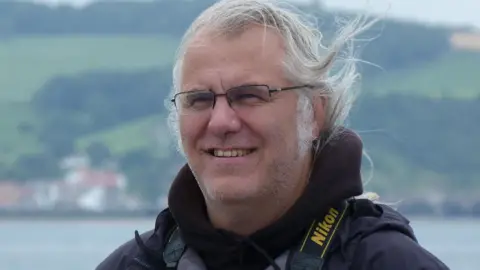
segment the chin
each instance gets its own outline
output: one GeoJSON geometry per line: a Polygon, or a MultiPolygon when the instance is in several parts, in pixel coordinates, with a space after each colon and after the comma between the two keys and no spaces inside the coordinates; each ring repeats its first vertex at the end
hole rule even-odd
{"type": "Polygon", "coordinates": [[[210,200],[217,201],[232,203],[238,203],[247,200],[259,197],[262,193],[261,191],[262,189],[259,184],[258,180],[249,181],[245,181],[246,177],[237,177],[230,176],[226,177],[217,177],[212,181],[205,185],[207,195],[210,200]]]}

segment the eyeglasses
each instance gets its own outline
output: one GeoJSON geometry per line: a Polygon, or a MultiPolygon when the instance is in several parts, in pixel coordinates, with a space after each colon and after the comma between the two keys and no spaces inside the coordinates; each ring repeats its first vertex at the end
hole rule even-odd
{"type": "Polygon", "coordinates": [[[294,90],[304,88],[313,88],[309,85],[303,85],[280,88],[271,88],[267,85],[244,85],[232,88],[221,94],[217,94],[210,90],[198,90],[176,93],[171,101],[173,102],[179,113],[184,114],[209,110],[214,108],[216,103],[217,97],[221,96],[225,96],[230,107],[234,108],[239,107],[252,107],[261,105],[270,102],[272,93],[277,93],[281,91],[294,90]]]}

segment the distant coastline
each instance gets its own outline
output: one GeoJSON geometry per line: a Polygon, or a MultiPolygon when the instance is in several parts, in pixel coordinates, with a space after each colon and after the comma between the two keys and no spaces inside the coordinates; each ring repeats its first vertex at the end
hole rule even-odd
{"type": "MultiPolygon", "coordinates": [[[[146,208],[142,209],[128,210],[123,209],[119,210],[109,210],[98,212],[78,209],[58,210],[38,210],[16,209],[0,209],[0,221],[11,220],[30,220],[34,221],[47,220],[60,220],[65,221],[74,220],[85,221],[89,220],[96,221],[112,221],[145,220],[149,219],[154,220],[161,210],[160,208],[146,208]]],[[[408,204],[400,204],[397,210],[403,214],[410,218],[442,218],[446,219],[455,218],[459,218],[480,219],[480,205],[470,208],[459,208],[453,205],[445,205],[435,208],[419,203],[410,203],[408,204]]]]}
{"type": "Polygon", "coordinates": [[[97,221],[106,220],[110,221],[115,220],[127,220],[150,219],[154,220],[160,211],[161,210],[147,209],[141,210],[114,210],[99,212],[80,210],[57,211],[45,210],[0,210],[0,222],[6,220],[83,220],[93,220],[97,221]]]}

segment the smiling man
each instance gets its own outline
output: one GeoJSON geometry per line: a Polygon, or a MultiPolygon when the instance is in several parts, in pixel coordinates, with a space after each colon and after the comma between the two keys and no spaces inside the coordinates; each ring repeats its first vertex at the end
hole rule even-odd
{"type": "Polygon", "coordinates": [[[445,265],[418,244],[407,220],[391,208],[357,197],[363,193],[360,171],[362,152],[362,140],[354,133],[340,125],[348,113],[357,75],[353,60],[348,61],[333,75],[331,70],[339,48],[371,24],[362,20],[355,20],[343,30],[330,48],[321,46],[321,33],[302,20],[302,16],[269,1],[251,0],[228,0],[219,2],[202,13],[193,23],[183,38],[174,70],[174,91],[171,98],[170,124],[187,162],[174,180],[169,195],[169,207],[159,214],[154,228],[119,247],[98,266],[97,270],[134,269],[224,270],[235,269],[330,269],[334,270],[351,269],[393,270],[448,269],[445,265]]]}

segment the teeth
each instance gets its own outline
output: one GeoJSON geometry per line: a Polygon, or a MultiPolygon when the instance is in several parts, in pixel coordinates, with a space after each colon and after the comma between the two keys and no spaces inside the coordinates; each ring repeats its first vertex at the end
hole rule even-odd
{"type": "Polygon", "coordinates": [[[219,157],[239,157],[247,155],[251,153],[251,150],[245,149],[233,149],[231,150],[214,150],[214,156],[219,157]]]}

